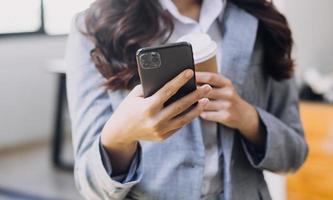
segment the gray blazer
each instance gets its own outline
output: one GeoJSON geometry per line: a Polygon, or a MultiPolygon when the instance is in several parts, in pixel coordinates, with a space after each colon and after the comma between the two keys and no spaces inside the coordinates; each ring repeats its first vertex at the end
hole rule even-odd
{"type": "MultiPolygon", "coordinates": [[[[128,92],[124,91],[111,92],[104,89],[101,85],[105,80],[96,69],[90,58],[90,51],[94,46],[89,40],[78,31],[77,25],[84,29],[83,15],[78,15],[68,40],[67,57],[67,76],[69,108],[72,121],[73,141],[75,156],[75,178],[78,189],[83,196],[88,199],[118,199],[167,200],[193,200],[200,199],[201,185],[203,181],[204,155],[204,147],[199,119],[195,119],[192,123],[184,127],[166,141],[161,143],[141,141],[140,162],[136,171],[135,180],[124,184],[111,179],[102,162],[100,147],[100,133],[103,126],[128,92]]],[[[303,164],[308,152],[299,116],[297,90],[293,79],[278,82],[267,76],[262,69],[262,50],[260,41],[257,37],[258,20],[254,17],[229,2],[224,15],[219,21],[223,38],[222,67],[221,72],[233,81],[240,95],[246,100],[256,106],[267,135],[264,153],[259,161],[242,139],[237,131],[220,125],[221,143],[223,149],[224,171],[221,176],[224,180],[224,195],[221,199],[231,200],[262,199],[266,200],[271,199],[263,175],[263,169],[275,172],[291,172],[296,170],[303,164]]]]}

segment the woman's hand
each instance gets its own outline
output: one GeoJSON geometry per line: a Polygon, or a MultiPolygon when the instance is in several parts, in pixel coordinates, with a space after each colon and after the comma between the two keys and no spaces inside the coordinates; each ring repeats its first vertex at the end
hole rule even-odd
{"type": "Polygon", "coordinates": [[[234,87],[231,81],[225,77],[219,74],[207,72],[196,72],[196,80],[199,85],[205,84],[209,84],[213,87],[212,91],[205,97],[211,99],[205,107],[205,111],[200,115],[203,119],[220,123],[226,126],[231,128],[238,129],[243,136],[251,142],[257,145],[262,145],[264,141],[261,133],[259,116],[255,108],[247,102],[240,97],[234,87]]]}
{"type": "Polygon", "coordinates": [[[185,70],[153,95],[147,98],[143,97],[142,86],[135,87],[114,112],[104,127],[101,134],[101,143],[108,151],[111,158],[117,161],[116,171],[124,171],[135,151],[138,140],[155,141],[162,141],[168,138],[181,128],[200,115],[203,111],[209,100],[203,97],[208,95],[212,88],[207,84],[197,88],[197,90],[166,107],[162,105],[171,97],[184,85],[191,79],[194,74],[193,70],[185,70]],[[181,114],[196,102],[199,102],[195,107],[185,114],[181,114]]]}

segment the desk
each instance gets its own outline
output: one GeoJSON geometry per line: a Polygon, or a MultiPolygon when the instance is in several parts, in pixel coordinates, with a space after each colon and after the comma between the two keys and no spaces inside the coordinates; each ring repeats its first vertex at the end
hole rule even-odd
{"type": "Polygon", "coordinates": [[[301,116],[305,130],[305,133],[310,149],[308,158],[301,170],[287,179],[287,194],[289,200],[333,200],[333,105],[317,103],[304,102],[300,104],[301,116]]]}

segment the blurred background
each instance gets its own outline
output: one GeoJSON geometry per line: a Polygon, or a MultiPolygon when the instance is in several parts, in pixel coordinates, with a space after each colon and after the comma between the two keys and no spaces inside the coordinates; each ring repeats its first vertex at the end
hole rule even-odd
{"type": "MultiPolygon", "coordinates": [[[[81,199],[75,189],[71,168],[73,161],[68,114],[65,99],[65,65],[63,60],[65,52],[66,40],[71,20],[74,14],[87,8],[93,0],[0,0],[0,199],[81,199]]],[[[307,0],[274,0],[277,7],[287,16],[293,31],[295,42],[294,56],[297,62],[297,77],[301,99],[301,114],[310,148],[310,154],[306,163],[298,173],[291,175],[278,175],[269,173],[265,174],[274,200],[328,200],[333,199],[333,55],[333,31],[332,14],[333,0],[319,0],[315,1],[307,0]]]]}

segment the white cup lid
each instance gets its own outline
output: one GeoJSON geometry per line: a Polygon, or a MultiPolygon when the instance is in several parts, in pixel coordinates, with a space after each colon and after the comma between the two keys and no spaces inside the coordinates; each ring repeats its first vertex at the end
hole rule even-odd
{"type": "Polygon", "coordinates": [[[193,33],[195,34],[191,34],[185,35],[177,40],[177,42],[187,42],[191,44],[192,45],[194,61],[196,65],[197,64],[203,62],[211,58],[216,55],[217,46],[216,42],[212,40],[208,34],[200,33],[193,33]]]}

